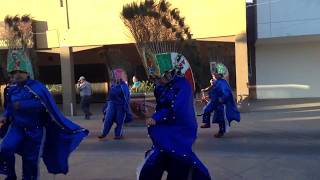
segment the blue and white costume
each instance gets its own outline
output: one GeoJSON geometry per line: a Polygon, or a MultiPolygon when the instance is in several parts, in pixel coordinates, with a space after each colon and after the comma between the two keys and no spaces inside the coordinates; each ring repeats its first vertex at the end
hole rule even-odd
{"type": "Polygon", "coordinates": [[[209,96],[210,100],[206,107],[205,106],[203,117],[203,122],[210,126],[210,120],[211,114],[214,110],[214,114],[212,119],[212,123],[218,123],[219,125],[219,132],[222,136],[225,133],[233,120],[240,122],[240,114],[232,94],[232,91],[228,83],[225,79],[220,78],[216,80],[215,85],[209,92],[209,96]]]}
{"type": "Polygon", "coordinates": [[[183,180],[190,178],[194,180],[209,180],[211,178],[207,169],[197,157],[192,150],[192,146],[196,139],[197,135],[197,125],[193,103],[192,89],[188,81],[183,77],[176,75],[167,85],[157,85],[154,94],[157,102],[156,111],[152,117],[156,122],[156,125],[148,127],[148,132],[153,143],[152,147],[146,154],[145,161],[138,173],[138,180],[160,180],[165,170],[169,173],[167,179],[183,180]]]}
{"type": "Polygon", "coordinates": [[[13,119],[6,123],[11,123],[2,142],[0,148],[0,173],[7,175],[7,180],[16,179],[15,168],[15,152],[22,156],[23,164],[23,180],[34,180],[38,179],[38,173],[39,169],[38,164],[41,156],[47,168],[49,173],[57,174],[61,173],[66,174],[68,171],[68,158],[71,153],[79,145],[83,138],[87,136],[88,131],[75,124],[64,116],[57,107],[51,95],[45,86],[39,82],[34,80],[28,80],[17,84],[11,85],[6,94],[6,107],[4,115],[7,119],[13,119]]]}
{"type": "Polygon", "coordinates": [[[115,137],[122,137],[123,135],[123,126],[125,122],[128,122],[125,120],[131,120],[131,114],[130,116],[129,106],[130,94],[128,86],[124,81],[121,80],[117,83],[112,84],[109,93],[107,101],[103,109],[104,117],[104,121],[102,133],[102,137],[106,136],[109,132],[114,122],[115,123],[116,123],[115,133],[115,137]]]}

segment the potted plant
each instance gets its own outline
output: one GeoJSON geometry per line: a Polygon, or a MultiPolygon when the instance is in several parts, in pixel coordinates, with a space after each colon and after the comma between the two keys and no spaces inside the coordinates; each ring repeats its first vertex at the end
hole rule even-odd
{"type": "Polygon", "coordinates": [[[131,88],[131,96],[130,105],[132,112],[133,118],[139,120],[143,120],[146,118],[152,117],[151,116],[155,110],[156,103],[154,95],[153,96],[154,87],[153,83],[146,81],[142,81],[139,87],[134,89],[131,88]]]}
{"type": "Polygon", "coordinates": [[[61,104],[62,102],[62,88],[61,84],[47,84],[46,86],[47,88],[54,98],[56,102],[56,103],[61,104]]]}

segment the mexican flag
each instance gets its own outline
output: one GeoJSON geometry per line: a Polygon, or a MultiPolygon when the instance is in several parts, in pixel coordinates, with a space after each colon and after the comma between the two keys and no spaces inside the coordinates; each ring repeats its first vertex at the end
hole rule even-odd
{"type": "Polygon", "coordinates": [[[167,53],[157,54],[156,57],[158,66],[159,64],[160,74],[162,74],[166,71],[172,69],[176,66],[182,67],[181,68],[181,73],[185,75],[186,78],[189,82],[192,88],[193,92],[195,91],[195,84],[193,75],[191,67],[189,63],[185,57],[179,53],[171,52],[172,53],[167,53]]]}

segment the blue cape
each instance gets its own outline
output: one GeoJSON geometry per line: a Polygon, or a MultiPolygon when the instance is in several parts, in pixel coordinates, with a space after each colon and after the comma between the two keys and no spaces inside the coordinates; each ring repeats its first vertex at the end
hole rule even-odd
{"type": "Polygon", "coordinates": [[[224,116],[224,114],[225,113],[220,113],[221,110],[224,111],[224,107],[225,105],[225,109],[226,117],[229,122],[229,124],[234,120],[238,122],[240,122],[240,113],[238,110],[237,105],[233,96],[231,88],[226,80],[222,79],[218,79],[215,83],[214,88],[211,89],[209,93],[210,101],[206,108],[205,109],[205,113],[210,113],[214,110],[220,112],[216,112],[214,117],[214,119],[224,119],[224,117],[223,118],[219,117],[215,117],[216,116],[224,116]]]}
{"type": "MultiPolygon", "coordinates": [[[[45,164],[49,173],[57,174],[61,173],[66,174],[68,171],[68,158],[71,152],[75,150],[83,139],[85,137],[88,135],[89,131],[79,126],[68,119],[63,115],[56,105],[52,96],[47,89],[43,84],[37,81],[33,80],[26,80],[25,87],[38,98],[45,107],[48,113],[46,119],[42,120],[47,123],[45,124],[46,132],[46,137],[42,157],[45,164]]],[[[18,148],[17,152],[21,155],[20,151],[18,148]]]]}

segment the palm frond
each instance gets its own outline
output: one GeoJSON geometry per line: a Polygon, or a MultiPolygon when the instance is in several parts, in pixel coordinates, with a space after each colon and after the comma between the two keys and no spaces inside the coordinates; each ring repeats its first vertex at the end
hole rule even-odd
{"type": "Polygon", "coordinates": [[[185,26],[184,19],[186,18],[180,18],[178,22],[180,27],[183,28],[185,26]]]}
{"type": "Polygon", "coordinates": [[[14,24],[18,24],[20,21],[20,17],[17,15],[13,17],[12,20],[14,24]]]}
{"type": "Polygon", "coordinates": [[[159,4],[160,11],[165,12],[167,12],[168,8],[169,10],[170,4],[165,0],[161,0],[159,4]]]}
{"type": "Polygon", "coordinates": [[[147,9],[153,9],[155,4],[155,1],[153,0],[145,0],[145,3],[144,3],[147,9]]]}
{"type": "Polygon", "coordinates": [[[26,22],[31,22],[32,21],[32,17],[31,19],[30,14],[26,14],[21,17],[21,22],[28,23],[26,22]]]}
{"type": "Polygon", "coordinates": [[[12,17],[8,15],[7,15],[4,20],[5,24],[9,27],[12,27],[13,25],[13,17],[12,17]]]}

